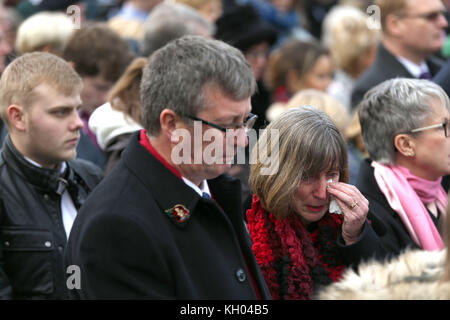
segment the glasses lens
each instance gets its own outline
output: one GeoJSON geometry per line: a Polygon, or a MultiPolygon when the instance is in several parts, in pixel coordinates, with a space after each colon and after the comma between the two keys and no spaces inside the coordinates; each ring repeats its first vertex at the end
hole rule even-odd
{"type": "Polygon", "coordinates": [[[440,16],[445,16],[445,11],[435,11],[437,12],[432,12],[424,16],[425,19],[429,21],[433,21],[437,20],[440,16]]]}
{"type": "Polygon", "coordinates": [[[245,122],[245,127],[247,130],[252,129],[258,117],[255,115],[251,114],[247,119],[245,122]]]}

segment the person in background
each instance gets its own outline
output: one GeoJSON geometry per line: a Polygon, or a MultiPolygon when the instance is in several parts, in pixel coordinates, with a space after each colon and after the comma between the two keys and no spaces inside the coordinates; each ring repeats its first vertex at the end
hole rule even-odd
{"type": "Polygon", "coordinates": [[[5,8],[0,4],[0,75],[2,74],[4,69],[6,68],[8,55],[9,55],[13,48],[8,41],[7,33],[9,28],[9,22],[6,16],[5,8]]]}
{"type": "Polygon", "coordinates": [[[96,135],[99,146],[105,152],[106,160],[104,171],[105,175],[109,173],[119,160],[123,151],[127,146],[132,135],[136,131],[142,129],[142,105],[140,99],[140,84],[144,67],[147,62],[147,58],[139,57],[132,62],[112,88],[109,94],[108,102],[96,109],[91,116],[89,120],[90,130],[96,135]]]}
{"type": "Polygon", "coordinates": [[[58,12],[40,12],[31,16],[22,22],[18,30],[15,45],[15,49],[18,55],[21,55],[28,52],[41,51],[52,53],[56,55],[61,56],[64,48],[69,38],[75,29],[72,21],[66,14],[58,12]]]}
{"type": "Polygon", "coordinates": [[[141,49],[141,55],[148,58],[153,52],[167,44],[168,42],[186,35],[201,35],[207,37],[212,37],[215,31],[215,25],[207,20],[196,10],[186,5],[180,3],[164,2],[156,6],[145,22],[144,27],[144,34],[141,49]]]}
{"type": "Polygon", "coordinates": [[[156,6],[144,24],[143,57],[136,58],[128,67],[124,73],[114,85],[109,94],[108,102],[94,110],[89,120],[89,128],[95,135],[100,148],[106,153],[105,174],[109,173],[118,161],[130,138],[131,133],[142,128],[140,93],[139,87],[142,76],[142,71],[149,55],[169,42],[185,35],[192,34],[202,35],[210,37],[215,27],[196,11],[188,6],[177,3],[168,3],[164,2],[156,6]]]}
{"type": "Polygon", "coordinates": [[[296,39],[304,41],[310,41],[315,39],[310,33],[303,28],[304,21],[301,11],[301,1],[297,0],[236,0],[237,5],[251,5],[257,10],[262,19],[272,26],[277,32],[277,41],[274,45],[274,47],[279,47],[286,41],[290,39],[296,39]]]}
{"type": "Polygon", "coordinates": [[[212,23],[215,23],[217,19],[221,16],[223,12],[222,5],[222,0],[175,0],[176,3],[181,3],[193,8],[196,10],[209,21],[212,23]]]}
{"type": "Polygon", "coordinates": [[[329,51],[316,41],[310,41],[306,42],[297,40],[292,40],[287,42],[281,47],[270,54],[266,71],[265,77],[268,87],[273,93],[272,98],[273,102],[286,102],[297,92],[304,89],[314,89],[326,91],[332,81],[334,69],[329,51]]]}
{"type": "Polygon", "coordinates": [[[316,291],[321,287],[339,279],[346,266],[356,265],[362,260],[384,256],[384,250],[366,218],[369,203],[356,187],[347,184],[348,177],[346,144],[341,133],[331,119],[323,112],[312,106],[304,106],[285,111],[271,123],[260,137],[252,152],[252,163],[250,177],[250,187],[254,195],[252,206],[247,212],[247,227],[250,233],[256,258],[265,278],[273,299],[311,299],[316,291]],[[338,206],[340,214],[334,209],[331,200],[338,206]],[[276,141],[276,149],[272,141],[276,141]]]}
{"type": "Polygon", "coordinates": [[[255,121],[251,113],[251,97],[257,87],[251,68],[240,51],[221,41],[199,36],[185,36],[171,42],[153,53],[144,69],[140,91],[142,106],[142,120],[144,129],[134,134],[114,169],[96,188],[84,205],[74,224],[66,254],[66,265],[79,265],[81,273],[81,288],[72,290],[71,297],[75,299],[252,299],[269,299],[270,295],[254,256],[244,223],[240,195],[240,182],[225,174],[230,168],[238,146],[244,147],[248,143],[246,134],[255,121]],[[209,137],[214,136],[214,154],[206,152],[210,147],[209,137]]]}
{"type": "Polygon", "coordinates": [[[354,7],[348,6],[336,6],[329,11],[325,17],[322,30],[323,34],[321,39],[324,46],[330,50],[332,59],[336,68],[333,80],[327,90],[328,92],[346,106],[348,112],[352,111],[351,104],[351,96],[356,81],[359,77],[374,61],[376,50],[380,37],[379,29],[369,28],[369,18],[365,13],[354,7]]]}
{"type": "Polygon", "coordinates": [[[428,80],[399,78],[385,81],[372,89],[367,93],[358,108],[359,116],[364,144],[370,157],[362,162],[356,185],[370,202],[370,211],[368,217],[385,247],[389,250],[390,256],[395,256],[408,248],[431,251],[443,249],[442,232],[442,223],[445,217],[447,204],[447,191],[442,187],[441,182],[443,176],[450,174],[450,141],[449,136],[450,104],[449,99],[441,87],[428,80]]]}
{"type": "Polygon", "coordinates": [[[267,61],[272,45],[276,42],[277,36],[276,30],[262,19],[251,5],[244,5],[231,8],[220,17],[216,24],[217,27],[215,35],[216,39],[222,40],[239,49],[244,55],[251,66],[258,85],[258,90],[252,98],[252,112],[258,116],[258,120],[255,124],[255,129],[263,128],[266,124],[266,119],[265,114],[267,109],[271,102],[271,98],[270,93],[267,89],[263,78],[267,65],[267,61]]]}
{"type": "Polygon", "coordinates": [[[81,95],[83,103],[80,109],[80,115],[85,125],[82,131],[80,143],[78,146],[78,156],[96,163],[99,167],[103,168],[105,160],[104,155],[100,148],[98,147],[95,135],[89,130],[88,125],[89,118],[93,111],[107,101],[107,95],[112,86],[120,77],[134,57],[126,41],[117,34],[102,23],[87,23],[80,29],[74,31],[68,40],[63,52],[63,58],[67,61],[72,64],[77,72],[83,80],[83,88],[81,95]]]}
{"type": "Polygon", "coordinates": [[[74,219],[88,195],[102,178],[101,170],[89,162],[76,159],[76,147],[83,124],[77,112],[82,103],[80,95],[82,88],[82,80],[68,63],[53,54],[38,52],[25,54],[17,58],[5,69],[0,81],[0,114],[9,131],[2,148],[0,166],[0,182],[2,187],[0,198],[0,299],[67,299],[66,270],[63,262],[64,252],[74,219]]]}
{"type": "MultiPolygon", "coordinates": [[[[271,95],[264,82],[263,76],[267,65],[267,58],[271,48],[276,41],[277,37],[277,30],[261,18],[255,8],[250,5],[238,5],[227,10],[216,22],[217,29],[215,34],[215,38],[228,43],[242,52],[251,67],[257,83],[257,90],[251,99],[252,111],[258,117],[254,125],[257,134],[266,126],[267,122],[265,114],[267,109],[271,102],[271,95]]],[[[251,202],[251,196],[248,184],[248,180],[250,168],[249,163],[249,151],[252,146],[248,146],[244,149],[239,151],[245,153],[245,161],[238,163],[237,158],[229,174],[240,179],[242,188],[242,198],[244,205],[244,209],[248,209],[251,202]]]]}
{"type": "Polygon", "coordinates": [[[153,8],[163,1],[161,0],[126,0],[123,4],[119,11],[107,21],[108,26],[123,38],[126,39],[130,39],[138,43],[142,40],[144,28],[143,27],[145,22],[153,8]]]}
{"type": "Polygon", "coordinates": [[[345,136],[346,129],[350,122],[349,115],[344,105],[338,101],[333,97],[325,92],[314,89],[306,89],[298,92],[285,104],[281,103],[275,104],[268,110],[267,115],[269,121],[273,121],[280,116],[280,114],[289,109],[302,106],[303,105],[311,105],[326,113],[333,121],[343,136],[345,136]]]}
{"type": "Polygon", "coordinates": [[[85,1],[81,0],[20,0],[15,7],[17,11],[24,20],[35,14],[42,11],[61,11],[65,13],[70,6],[77,6],[80,10],[80,21],[85,21],[85,1]]]}
{"type": "Polygon", "coordinates": [[[444,29],[449,25],[445,17],[446,10],[441,0],[378,0],[374,2],[379,8],[381,16],[382,41],[378,48],[375,61],[359,78],[352,93],[351,103],[354,110],[367,91],[383,81],[394,78],[412,78],[431,79],[440,69],[444,65],[442,61],[432,55],[442,48],[445,37],[444,29]]]}
{"type": "MultiPolygon", "coordinates": [[[[13,48],[8,41],[7,32],[9,28],[9,24],[6,15],[5,9],[0,3],[0,77],[6,67],[8,62],[8,58],[13,49],[13,48]]],[[[0,119],[0,143],[4,143],[3,142],[8,133],[6,125],[0,119]]]]}

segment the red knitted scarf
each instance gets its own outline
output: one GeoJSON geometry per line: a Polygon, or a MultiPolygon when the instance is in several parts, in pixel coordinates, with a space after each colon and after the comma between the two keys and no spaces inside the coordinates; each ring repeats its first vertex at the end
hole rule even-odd
{"type": "Polygon", "coordinates": [[[284,219],[276,219],[272,213],[268,213],[261,205],[258,197],[254,196],[252,206],[247,212],[248,227],[253,244],[252,248],[272,295],[272,299],[313,299],[314,288],[339,280],[344,269],[344,265],[337,249],[336,241],[338,230],[342,223],[342,216],[334,214],[326,213],[320,221],[312,224],[306,229],[296,214],[284,219]]]}

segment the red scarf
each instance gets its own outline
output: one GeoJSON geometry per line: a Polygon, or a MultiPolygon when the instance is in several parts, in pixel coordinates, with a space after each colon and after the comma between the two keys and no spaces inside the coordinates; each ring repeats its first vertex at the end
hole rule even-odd
{"type": "Polygon", "coordinates": [[[344,265],[337,249],[336,240],[339,228],[342,224],[342,216],[334,214],[326,213],[320,221],[312,224],[306,230],[297,215],[292,215],[285,219],[277,219],[272,213],[268,213],[261,205],[259,198],[253,196],[252,208],[247,211],[248,227],[253,244],[252,248],[270,291],[273,299],[284,299],[288,300],[299,299],[313,299],[314,288],[339,280],[344,269],[344,265]]]}

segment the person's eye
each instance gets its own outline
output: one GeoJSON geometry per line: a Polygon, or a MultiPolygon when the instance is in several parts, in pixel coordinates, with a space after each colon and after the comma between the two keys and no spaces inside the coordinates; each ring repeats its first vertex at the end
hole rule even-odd
{"type": "Polygon", "coordinates": [[[327,175],[328,178],[333,179],[337,177],[339,177],[339,172],[335,171],[336,172],[329,172],[327,175]]]}
{"type": "Polygon", "coordinates": [[[55,110],[51,113],[54,115],[58,117],[64,117],[71,113],[69,112],[72,110],[68,109],[57,109],[59,110],[55,110]]]}
{"type": "Polygon", "coordinates": [[[301,182],[304,183],[310,183],[312,180],[310,176],[306,175],[304,175],[303,177],[302,175],[301,182]]]}

